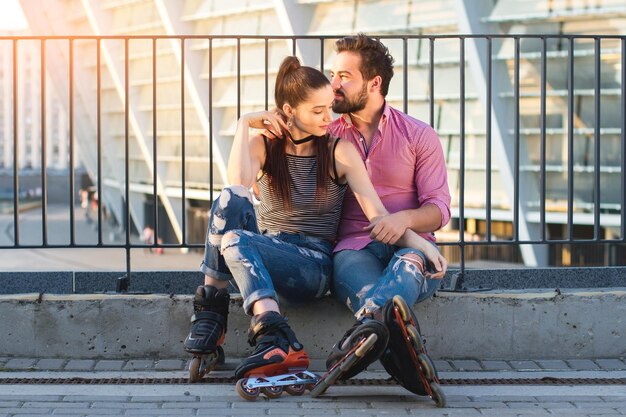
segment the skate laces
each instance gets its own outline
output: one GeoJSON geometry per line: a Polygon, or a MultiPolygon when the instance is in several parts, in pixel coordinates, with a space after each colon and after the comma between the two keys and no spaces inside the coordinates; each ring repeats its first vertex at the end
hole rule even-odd
{"type": "Polygon", "coordinates": [[[302,344],[298,341],[293,331],[287,323],[287,318],[282,316],[276,312],[266,312],[254,317],[248,333],[248,342],[250,346],[263,345],[270,343],[280,347],[286,352],[288,351],[290,346],[298,351],[303,348],[302,344]]]}

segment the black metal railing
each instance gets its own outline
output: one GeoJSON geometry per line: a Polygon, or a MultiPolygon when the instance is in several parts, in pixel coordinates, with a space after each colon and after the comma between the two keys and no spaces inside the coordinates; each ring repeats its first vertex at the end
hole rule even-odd
{"type": "MultiPolygon", "coordinates": [[[[296,53],[300,42],[319,40],[318,68],[324,71],[328,45],[339,36],[86,36],[60,37],[3,37],[0,41],[12,43],[12,74],[3,74],[12,78],[13,202],[13,243],[0,249],[59,248],[125,248],[127,278],[131,273],[131,249],[151,247],[203,248],[202,242],[189,242],[187,236],[186,143],[186,59],[189,54],[208,54],[208,77],[198,94],[208,96],[209,138],[214,136],[214,42],[235,41],[236,116],[241,115],[242,95],[242,41],[258,41],[264,50],[264,62],[258,66],[264,73],[264,107],[269,107],[270,41],[291,41],[291,53],[296,53]],[[158,41],[179,42],[180,88],[181,227],[183,236],[178,243],[159,243],[158,152],[158,117],[157,104],[159,64],[157,46],[158,41]],[[129,75],[131,59],[129,53],[131,42],[151,41],[152,117],[152,205],[155,237],[152,245],[133,242],[130,203],[130,102],[132,95],[129,75]],[[47,63],[47,43],[52,42],[68,42],[68,154],[69,202],[69,243],[51,243],[48,234],[46,123],[47,118],[46,97],[48,89],[46,74],[51,69],[47,63]],[[41,167],[41,244],[24,244],[20,239],[19,99],[21,70],[19,56],[23,43],[39,42],[40,81],[41,167]],[[124,237],[122,242],[105,243],[103,239],[103,165],[102,44],[114,40],[123,42],[124,180],[123,190],[124,210],[123,217],[124,237]],[[97,242],[85,244],[76,241],[75,191],[75,171],[78,164],[75,157],[76,71],[83,71],[74,63],[76,42],[95,42],[96,96],[95,134],[97,145],[94,183],[98,191],[97,242]],[[186,42],[208,40],[208,46],[201,52],[186,47],[186,42]]],[[[459,162],[458,173],[458,239],[439,243],[444,247],[458,247],[461,272],[466,268],[465,250],[471,246],[570,245],[626,246],[626,242],[626,81],[626,36],[562,35],[390,35],[378,37],[385,42],[401,41],[402,74],[393,81],[403,83],[401,98],[403,111],[410,113],[410,66],[421,66],[427,69],[426,91],[428,115],[418,115],[436,128],[443,114],[436,115],[436,109],[444,99],[437,98],[436,81],[438,68],[443,65],[437,61],[437,46],[444,42],[458,42],[458,74],[458,119],[459,162]],[[592,43],[594,47],[586,49],[594,59],[584,70],[593,72],[593,148],[586,151],[592,155],[593,187],[593,236],[581,238],[575,235],[575,120],[580,109],[575,100],[576,42],[592,43]],[[619,237],[603,238],[601,221],[602,89],[602,52],[603,41],[619,45],[615,60],[615,74],[620,86],[620,139],[619,172],[621,189],[616,190],[618,207],[611,215],[619,217],[619,237]],[[556,56],[565,57],[566,99],[563,128],[565,133],[567,162],[563,168],[566,174],[566,233],[561,237],[548,237],[547,201],[548,93],[548,61],[556,56]],[[466,240],[466,157],[468,140],[467,125],[467,64],[471,69],[483,65],[485,142],[485,192],[484,213],[485,231],[480,239],[466,240]],[[523,190],[521,160],[523,150],[521,110],[522,96],[521,64],[526,61],[524,46],[530,42],[538,43],[538,74],[535,81],[539,91],[538,126],[539,130],[538,193],[538,235],[521,238],[520,227],[526,213],[523,190]],[[506,115],[512,114],[512,136],[507,135],[508,128],[499,128],[501,144],[513,143],[510,159],[512,184],[504,184],[512,188],[510,205],[512,234],[504,238],[493,234],[493,190],[494,127],[498,122],[495,100],[501,103],[503,86],[496,84],[494,65],[500,65],[498,71],[508,70],[512,98],[506,115]],[[499,44],[513,42],[513,54],[502,60],[495,51],[495,42],[499,44]],[[468,45],[482,51],[487,58],[484,62],[467,56],[468,45]],[[408,42],[418,43],[415,55],[408,42]]],[[[208,164],[211,168],[207,194],[212,202],[215,185],[213,140],[209,140],[208,164]]]]}

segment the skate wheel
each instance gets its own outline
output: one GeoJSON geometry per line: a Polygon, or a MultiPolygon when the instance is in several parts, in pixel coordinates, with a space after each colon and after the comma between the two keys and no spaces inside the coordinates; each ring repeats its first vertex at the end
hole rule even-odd
{"type": "Polygon", "coordinates": [[[365,340],[362,344],[354,353],[358,358],[362,358],[368,352],[372,349],[378,338],[378,337],[375,333],[371,333],[365,340]]]}
{"type": "Polygon", "coordinates": [[[277,398],[281,396],[283,392],[283,387],[279,386],[267,386],[269,387],[265,387],[261,388],[261,392],[267,397],[271,399],[273,398],[277,398]]]}
{"type": "Polygon", "coordinates": [[[394,305],[397,309],[402,319],[405,323],[409,323],[411,320],[411,314],[408,306],[402,297],[401,297],[397,295],[393,297],[393,303],[394,305]]]}
{"type": "Polygon", "coordinates": [[[316,385],[316,383],[307,383],[309,384],[304,384],[306,390],[311,391],[313,390],[316,385]]]}
{"type": "Polygon", "coordinates": [[[236,385],[236,389],[239,395],[244,399],[248,401],[255,401],[259,395],[261,389],[257,388],[248,388],[246,385],[246,379],[242,378],[237,381],[236,385]]]}
{"type": "Polygon", "coordinates": [[[431,360],[427,355],[423,353],[419,353],[417,357],[419,363],[422,369],[425,378],[429,381],[433,381],[436,376],[436,372],[433,364],[431,360]]]}
{"type": "Polygon", "coordinates": [[[306,389],[306,386],[302,384],[298,385],[294,385],[286,386],[284,389],[287,393],[293,396],[300,396],[304,394],[306,389]]]}
{"type": "Polygon", "coordinates": [[[406,326],[406,330],[411,342],[414,349],[417,353],[422,352],[424,349],[424,345],[421,336],[417,330],[414,326],[410,324],[410,325],[406,326]]]}
{"type": "Polygon", "coordinates": [[[191,360],[189,367],[189,383],[195,383],[200,381],[205,374],[200,370],[202,362],[202,358],[195,355],[191,360]]]}
{"type": "Polygon", "coordinates": [[[319,384],[319,383],[310,389],[310,393],[311,397],[315,398],[323,394],[327,390],[328,386],[327,384],[319,384]]]}
{"type": "Polygon", "coordinates": [[[432,398],[435,402],[437,407],[442,408],[446,406],[447,400],[446,402],[446,397],[443,391],[438,383],[434,382],[430,383],[430,385],[432,393],[432,398]]]}

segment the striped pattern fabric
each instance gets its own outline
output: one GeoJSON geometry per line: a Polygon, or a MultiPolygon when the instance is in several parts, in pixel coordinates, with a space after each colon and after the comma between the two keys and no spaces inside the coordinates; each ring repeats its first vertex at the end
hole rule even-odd
{"type": "Polygon", "coordinates": [[[344,194],[347,186],[346,184],[339,184],[331,178],[328,182],[328,189],[325,197],[320,198],[316,197],[316,175],[317,165],[315,156],[304,156],[286,155],[288,163],[288,168],[292,178],[291,191],[291,209],[285,208],[281,197],[270,190],[268,175],[263,175],[258,181],[260,203],[257,208],[257,217],[259,229],[271,233],[285,232],[294,233],[301,233],[334,242],[336,236],[341,213],[344,194]]]}

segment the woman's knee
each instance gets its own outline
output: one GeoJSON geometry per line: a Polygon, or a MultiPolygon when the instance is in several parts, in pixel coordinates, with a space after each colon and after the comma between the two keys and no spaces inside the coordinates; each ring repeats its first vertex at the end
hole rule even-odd
{"type": "Polygon", "coordinates": [[[243,236],[244,231],[239,229],[234,229],[236,230],[231,230],[226,232],[222,237],[221,242],[221,248],[222,254],[227,249],[238,246],[241,240],[242,234],[243,236]]]}
{"type": "Polygon", "coordinates": [[[220,208],[226,208],[231,201],[235,201],[239,198],[242,198],[246,200],[251,204],[252,202],[252,195],[248,189],[241,185],[230,185],[232,186],[225,187],[220,195],[217,200],[220,208]]]}

